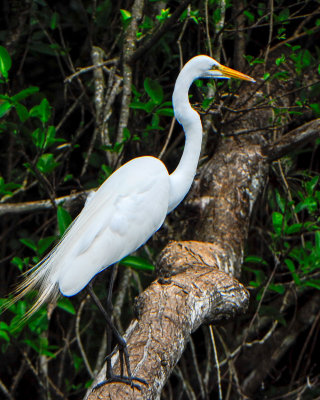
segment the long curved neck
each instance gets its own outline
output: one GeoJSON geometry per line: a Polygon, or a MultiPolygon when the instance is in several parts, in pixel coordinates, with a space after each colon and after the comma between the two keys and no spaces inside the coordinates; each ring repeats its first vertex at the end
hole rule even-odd
{"type": "Polygon", "coordinates": [[[185,134],[185,145],[182,157],[176,169],[170,176],[170,192],[168,212],[170,212],[181,202],[188,192],[195,176],[201,149],[202,135],[202,124],[198,113],[190,105],[188,96],[188,92],[193,80],[187,71],[182,70],[177,79],[173,95],[173,107],[176,119],[178,120],[183,127],[185,134]]]}

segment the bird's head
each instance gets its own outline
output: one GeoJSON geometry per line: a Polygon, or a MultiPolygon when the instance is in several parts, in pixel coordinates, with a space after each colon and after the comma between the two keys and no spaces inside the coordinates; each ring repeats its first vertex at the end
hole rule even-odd
{"type": "Polygon", "coordinates": [[[226,79],[235,78],[253,82],[255,82],[254,79],[242,73],[225,66],[224,66],[217,61],[212,58],[208,56],[200,55],[193,58],[183,67],[191,70],[196,78],[207,78],[226,79]]]}

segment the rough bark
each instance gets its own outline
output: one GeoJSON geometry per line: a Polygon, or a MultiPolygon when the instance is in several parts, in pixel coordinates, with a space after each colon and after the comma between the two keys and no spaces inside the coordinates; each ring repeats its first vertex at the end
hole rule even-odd
{"type": "MultiPolygon", "coordinates": [[[[161,277],[151,284],[139,297],[137,303],[138,317],[132,322],[127,330],[126,336],[133,375],[146,380],[149,386],[143,386],[141,391],[126,385],[115,383],[106,385],[92,392],[88,398],[91,400],[104,398],[113,399],[158,399],[166,381],[189,340],[190,334],[196,330],[201,324],[221,321],[245,310],[248,303],[248,292],[236,279],[218,269],[218,260],[223,251],[217,246],[195,242],[171,242],[164,252],[161,259],[162,270],[168,273],[173,264],[176,275],[167,278],[161,277]],[[183,272],[177,272],[181,267],[183,272]]],[[[119,360],[117,354],[113,359],[115,371],[119,374],[119,360]]],[[[97,378],[96,383],[104,379],[104,369],[97,378]]]]}

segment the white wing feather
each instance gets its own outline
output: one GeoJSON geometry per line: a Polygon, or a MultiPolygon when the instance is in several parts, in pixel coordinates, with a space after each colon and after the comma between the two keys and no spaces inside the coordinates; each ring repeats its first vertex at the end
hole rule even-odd
{"type": "Polygon", "coordinates": [[[161,226],[168,211],[169,195],[169,176],[165,166],[161,161],[153,157],[139,157],[125,164],[111,175],[96,192],[92,194],[79,215],[70,227],[62,239],[46,258],[29,271],[25,280],[18,289],[18,299],[31,289],[39,286],[39,298],[30,313],[34,312],[44,302],[52,297],[56,297],[59,289],[65,296],[72,296],[85,287],[96,274],[134,251],[148,240],[161,226]]]}

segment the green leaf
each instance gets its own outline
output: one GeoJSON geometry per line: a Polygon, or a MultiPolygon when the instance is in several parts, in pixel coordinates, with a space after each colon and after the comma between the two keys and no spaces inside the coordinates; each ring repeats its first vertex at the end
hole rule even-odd
{"type": "Polygon", "coordinates": [[[59,231],[61,236],[62,236],[72,221],[72,219],[68,211],[61,206],[58,206],[57,211],[57,216],[59,231]]]}
{"type": "Polygon", "coordinates": [[[56,132],[56,130],[54,126],[50,125],[45,131],[43,128],[39,128],[35,129],[32,133],[32,138],[33,142],[36,146],[37,147],[41,149],[45,149],[47,148],[54,143],[62,140],[64,139],[57,139],[55,138],[56,132]]]}
{"type": "Polygon", "coordinates": [[[282,214],[278,212],[273,212],[272,215],[272,219],[274,231],[278,234],[281,233],[283,225],[283,214],[282,214]]]}
{"type": "Polygon", "coordinates": [[[2,46],[0,46],[0,73],[4,78],[6,81],[8,78],[8,72],[10,69],[12,65],[12,63],[11,58],[7,50],[2,46]]]}
{"type": "Polygon", "coordinates": [[[57,303],[57,306],[67,312],[73,315],[77,314],[76,313],[75,309],[73,305],[70,300],[66,297],[62,297],[57,303]]]}
{"type": "Polygon", "coordinates": [[[320,116],[320,107],[319,103],[312,103],[311,102],[310,107],[317,117],[320,116]]]}
{"type": "Polygon", "coordinates": [[[33,131],[31,137],[32,135],[32,140],[36,147],[41,148],[41,149],[44,148],[45,137],[45,133],[43,129],[42,128],[38,128],[33,131]]]}
{"type": "Polygon", "coordinates": [[[312,195],[314,190],[318,183],[320,177],[318,176],[314,176],[310,181],[306,182],[305,186],[308,193],[308,195],[312,195]]]}
{"type": "Polygon", "coordinates": [[[161,22],[162,22],[166,20],[171,16],[170,12],[170,8],[166,8],[168,9],[162,9],[159,16],[158,14],[156,17],[156,19],[161,22]]]}
{"type": "Polygon", "coordinates": [[[153,80],[150,78],[146,78],[144,81],[144,86],[145,90],[149,96],[154,102],[156,104],[161,104],[162,101],[164,96],[162,87],[161,86],[157,81],[153,80]]]}
{"type": "Polygon", "coordinates": [[[145,105],[145,110],[147,113],[151,113],[154,109],[156,105],[154,101],[152,99],[148,101],[145,105]]]}
{"type": "Polygon", "coordinates": [[[309,280],[304,283],[304,286],[312,287],[318,290],[320,290],[320,280],[312,279],[309,280]]]}
{"type": "Polygon", "coordinates": [[[1,118],[12,108],[13,104],[9,101],[3,101],[5,102],[0,102],[0,118],[1,118]]]}
{"type": "Polygon", "coordinates": [[[279,20],[282,22],[288,20],[290,15],[290,11],[289,8],[284,8],[279,14],[279,20]]]}
{"type": "Polygon", "coordinates": [[[247,10],[245,10],[244,9],[243,14],[248,18],[249,22],[253,23],[255,20],[254,14],[253,14],[247,10]]]}
{"type": "Polygon", "coordinates": [[[12,195],[14,190],[21,188],[21,184],[17,184],[13,182],[11,182],[5,183],[4,179],[0,175],[0,193],[4,195],[7,195],[11,196],[12,195]]]}
{"type": "Polygon", "coordinates": [[[284,198],[282,198],[278,190],[276,190],[276,200],[279,207],[282,213],[285,213],[285,208],[286,202],[284,198]]]}
{"type": "Polygon", "coordinates": [[[320,231],[316,231],[315,234],[315,250],[318,257],[320,258],[320,231]]]}
{"type": "Polygon", "coordinates": [[[50,28],[53,30],[55,30],[57,27],[59,18],[59,14],[56,12],[54,12],[51,18],[50,24],[50,28]]]}
{"type": "Polygon", "coordinates": [[[301,201],[295,208],[295,212],[297,213],[303,210],[304,209],[308,209],[309,212],[312,213],[316,212],[318,207],[318,205],[316,199],[313,197],[308,197],[301,201]]]}
{"type": "Polygon", "coordinates": [[[286,61],[285,55],[283,54],[282,53],[281,57],[277,58],[275,62],[276,65],[279,66],[286,61]]]}
{"type": "Polygon", "coordinates": [[[123,21],[125,21],[131,18],[131,13],[129,11],[122,9],[120,9],[121,16],[123,21]]]}
{"type": "Polygon", "coordinates": [[[6,342],[10,342],[10,338],[8,334],[5,330],[0,329],[0,339],[2,339],[6,341],[6,342]]]}
{"type": "Polygon", "coordinates": [[[256,280],[254,281],[250,281],[250,285],[257,287],[261,286],[262,284],[265,280],[265,276],[264,272],[260,269],[256,269],[245,266],[244,265],[244,269],[254,274],[256,280]]]}
{"type": "Polygon", "coordinates": [[[128,26],[130,22],[132,17],[131,18],[131,13],[129,11],[122,9],[120,9],[122,23],[123,29],[126,29],[128,26]]]}
{"type": "Polygon", "coordinates": [[[161,127],[159,125],[160,121],[160,117],[159,117],[158,113],[154,114],[152,116],[151,128],[154,129],[161,129],[161,127]]]}
{"type": "Polygon", "coordinates": [[[39,240],[38,245],[38,254],[42,255],[43,253],[47,251],[50,246],[51,246],[53,242],[57,240],[57,237],[55,236],[48,236],[50,237],[43,238],[39,240]]]}
{"type": "Polygon", "coordinates": [[[269,289],[276,292],[276,293],[283,294],[284,294],[285,290],[285,286],[282,284],[275,284],[271,283],[268,288],[269,289]]]}
{"type": "Polygon", "coordinates": [[[53,154],[49,153],[46,153],[42,155],[41,156],[36,164],[38,169],[44,174],[52,172],[59,164],[60,163],[55,162],[55,160],[53,154]]]}
{"type": "MultiPolygon", "coordinates": [[[[49,350],[50,347],[49,347],[47,338],[40,336],[38,340],[38,341],[27,339],[23,340],[24,344],[25,343],[32,348],[39,354],[41,355],[45,355],[49,357],[54,358],[56,357],[54,353],[50,351],[49,350]]],[[[29,326],[30,328],[30,323],[29,326]]]]}
{"type": "Polygon", "coordinates": [[[19,103],[18,103],[14,105],[17,112],[19,118],[21,122],[25,122],[29,117],[29,113],[26,107],[23,105],[19,103]]]}
{"type": "Polygon", "coordinates": [[[49,122],[48,121],[51,115],[49,102],[48,101],[46,98],[44,98],[39,105],[33,107],[30,111],[30,116],[38,118],[43,123],[49,122]]]}
{"type": "Polygon", "coordinates": [[[296,285],[299,286],[301,285],[301,282],[299,277],[297,273],[296,274],[296,269],[292,260],[288,258],[285,259],[285,264],[286,264],[288,268],[291,273],[293,279],[296,285]]]}
{"type": "Polygon", "coordinates": [[[46,134],[46,138],[44,146],[44,148],[46,148],[52,144],[56,142],[63,141],[64,143],[64,140],[62,138],[58,139],[55,138],[56,133],[56,129],[55,126],[50,125],[47,130],[46,134]]]}
{"type": "Polygon", "coordinates": [[[26,98],[35,93],[39,92],[39,88],[34,86],[31,86],[21,91],[15,95],[11,98],[13,102],[18,102],[26,98]]]}
{"type": "Polygon", "coordinates": [[[37,246],[35,242],[34,241],[34,240],[26,238],[20,238],[19,241],[23,244],[31,249],[35,252],[37,252],[37,246]]]}
{"type": "Polygon", "coordinates": [[[124,258],[119,262],[122,264],[122,265],[131,267],[137,270],[150,271],[154,271],[154,266],[146,260],[140,257],[132,256],[128,256],[124,258]]]}
{"type": "Polygon", "coordinates": [[[303,227],[303,224],[301,223],[296,223],[291,225],[287,227],[286,226],[285,233],[289,235],[292,234],[300,232],[302,227],[303,227]]]}
{"type": "Polygon", "coordinates": [[[130,108],[134,109],[138,109],[146,111],[146,103],[141,102],[136,100],[137,101],[132,101],[129,106],[130,108]]]}
{"type": "Polygon", "coordinates": [[[29,257],[24,257],[26,258],[22,259],[19,257],[13,257],[13,259],[11,261],[12,264],[18,267],[19,271],[22,272],[24,268],[24,267],[29,266],[29,257]]]}
{"type": "Polygon", "coordinates": [[[171,108],[161,108],[157,110],[156,109],[156,114],[159,115],[173,117],[174,115],[173,109],[171,108]]]}
{"type": "Polygon", "coordinates": [[[267,266],[268,264],[264,259],[258,256],[256,256],[252,255],[254,256],[249,256],[245,257],[244,262],[244,263],[248,263],[259,264],[267,266]]]}
{"type": "Polygon", "coordinates": [[[126,141],[130,140],[131,136],[129,129],[126,126],[123,130],[123,137],[124,141],[126,141]]]}

